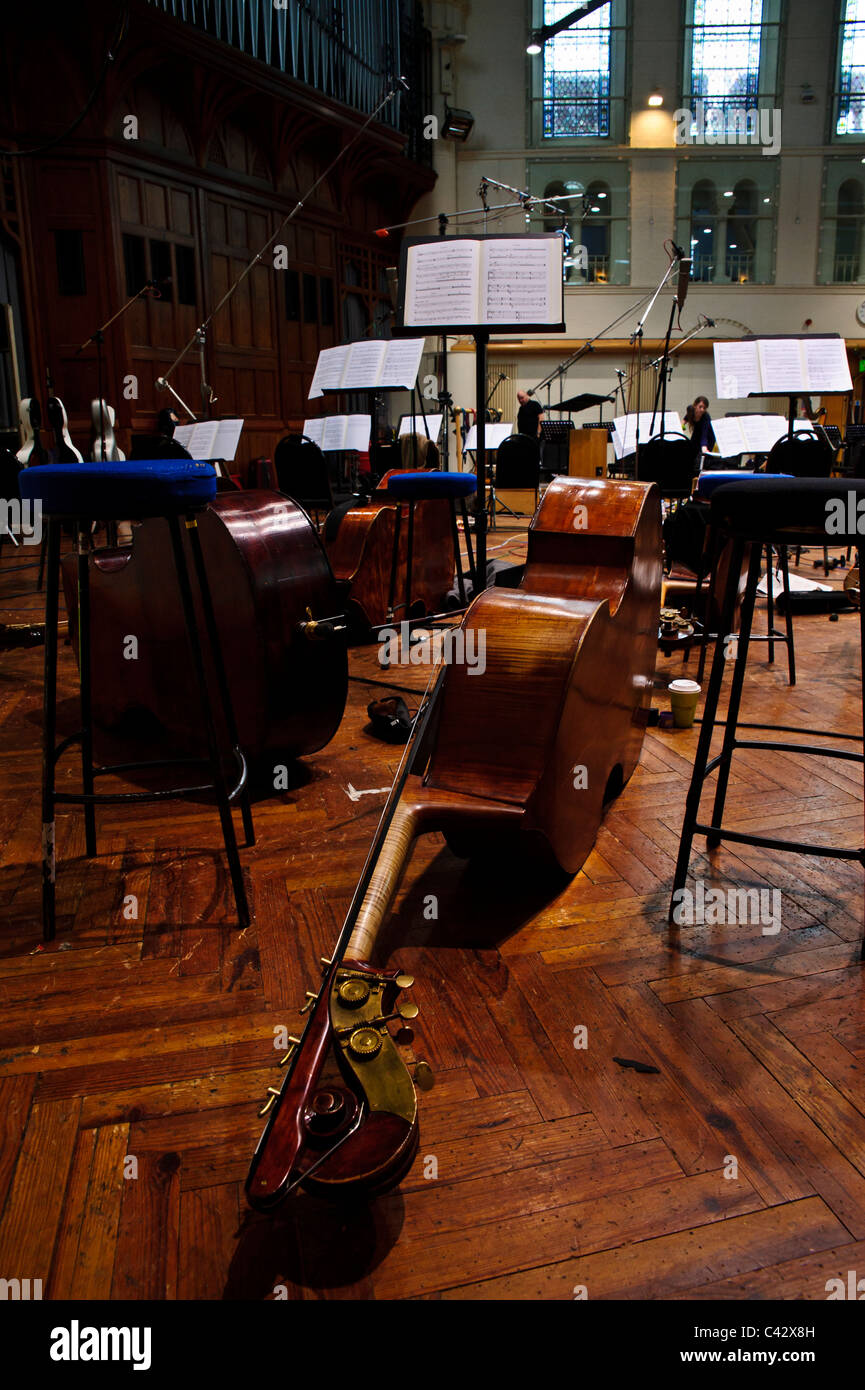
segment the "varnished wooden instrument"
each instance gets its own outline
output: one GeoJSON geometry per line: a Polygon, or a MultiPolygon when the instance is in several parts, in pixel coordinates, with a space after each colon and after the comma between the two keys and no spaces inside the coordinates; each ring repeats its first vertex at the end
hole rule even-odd
{"type": "Polygon", "coordinates": [[[387,1023],[414,1018],[416,1006],[395,1002],[412,978],[369,963],[415,836],[429,830],[442,831],[457,853],[508,856],[531,845],[571,874],[580,868],[595,841],[605,802],[620,790],[637,764],[650,708],[660,601],[661,549],[659,494],[653,485],[559,478],[550,486],[530,528],[525,576],[520,589],[488,589],[474,601],[464,618],[462,632],[485,638],[485,670],[479,675],[466,665],[446,664],[424,703],[348,916],[319,991],[308,995],[309,1022],[283,1060],[289,1067],[282,1089],[271,1088],[270,1118],[255,1154],[246,1188],[251,1206],[269,1210],[298,1185],[335,1197],[381,1191],[398,1182],[414,1158],[418,1129],[416,1091],[387,1023]]]}
{"type": "Polygon", "coordinates": [[[39,400],[33,396],[19,401],[19,421],[21,437],[21,446],[16,454],[17,461],[24,466],[44,465],[50,462],[49,456],[41,441],[41,431],[43,426],[41,406],[39,400]]]}
{"type": "MultiPolygon", "coordinates": [[[[296,757],[322,748],[333,736],[343,713],[347,690],[347,657],[332,575],[317,534],[302,508],[281,494],[264,491],[219,493],[199,519],[199,528],[240,744],[250,762],[296,757]]],[[[166,522],[155,517],[134,528],[132,547],[96,551],[90,557],[93,711],[97,727],[133,750],[156,739],[186,753],[203,750],[201,717],[166,522]]],[[[67,606],[74,629],[76,614],[76,561],[73,555],[62,563],[67,606]]]]}
{"type": "MultiPolygon", "coordinates": [[[[387,489],[388,473],[383,476],[372,498],[349,510],[342,518],[335,538],[324,541],[335,578],[346,594],[347,610],[355,628],[369,628],[389,621],[388,612],[395,530],[398,507],[402,508],[398,563],[394,599],[397,622],[407,616],[403,610],[407,556],[407,504],[397,502],[387,489]]],[[[412,575],[412,596],[429,612],[438,611],[454,581],[455,559],[448,504],[436,499],[415,504],[412,575]]]]}

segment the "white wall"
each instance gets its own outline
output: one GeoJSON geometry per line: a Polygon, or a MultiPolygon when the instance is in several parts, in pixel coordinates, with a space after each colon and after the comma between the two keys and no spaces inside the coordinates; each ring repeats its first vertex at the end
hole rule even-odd
{"type": "MultiPolygon", "coordinates": [[[[464,32],[466,43],[445,46],[453,67],[449,104],[470,109],[476,121],[466,145],[438,139],[434,151],[439,183],[412,213],[416,217],[478,206],[477,188],[484,174],[523,189],[527,186],[527,161],[542,154],[564,159],[573,151],[603,159],[625,156],[631,165],[631,284],[566,288],[566,331],[560,356],[520,356],[520,387],[533,385],[574,349],[566,343],[596,334],[628,306],[654,287],[668,262],[662,243],[675,232],[675,174],[677,161],[690,151],[675,146],[672,113],[679,104],[682,61],[682,0],[631,0],[630,119],[627,145],[577,146],[558,141],[542,150],[528,146],[527,95],[530,65],[542,62],[525,54],[531,0],[467,0],[461,4],[430,0],[426,16],[434,35],[434,82],[438,72],[439,36],[464,32]],[[666,100],[662,112],[647,112],[646,96],[657,84],[666,100]]],[[[865,297],[865,285],[817,286],[819,212],[825,154],[865,155],[865,146],[826,145],[835,43],[834,6],[809,0],[787,0],[781,46],[779,92],[781,127],[774,285],[691,285],[682,320],[685,331],[694,326],[698,313],[734,320],[759,333],[797,333],[810,318],[813,331],[841,332],[846,338],[865,339],[865,330],[856,322],[855,308],[865,297]],[[817,100],[808,106],[801,102],[802,83],[812,85],[817,100]]],[[[669,394],[677,408],[703,391],[718,413],[737,408],[737,403],[716,403],[711,358],[682,357],[676,367],[669,394]]],[[[583,360],[569,375],[565,394],[581,390],[610,391],[615,384],[614,368],[628,362],[598,355],[583,360]]],[[[457,404],[474,405],[474,362],[470,354],[454,353],[449,362],[449,384],[457,404]]],[[[647,336],[661,337],[665,329],[671,296],[664,292],[646,325],[647,336]]],[[[494,230],[525,230],[525,221],[519,214],[494,230]]],[[[740,336],[736,326],[718,324],[717,336],[740,336]]],[[[694,157],[711,157],[714,148],[690,148],[694,157]]],[[[730,159],[730,148],[716,147],[719,158],[730,159]]],[[[437,114],[443,114],[444,97],[438,96],[437,114]]],[[[613,335],[627,337],[627,323],[613,335]]]]}

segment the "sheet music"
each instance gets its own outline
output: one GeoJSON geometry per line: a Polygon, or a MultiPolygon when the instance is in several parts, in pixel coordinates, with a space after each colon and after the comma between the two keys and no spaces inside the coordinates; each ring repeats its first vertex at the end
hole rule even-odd
{"type": "Polygon", "coordinates": [[[346,423],[345,415],[325,417],[323,431],[320,446],[323,451],[340,451],[344,446],[346,423]]]}
{"type": "Polygon", "coordinates": [[[349,350],[346,346],[322,350],[319,355],[309,393],[309,399],[320,397],[325,389],[335,389],[340,385],[349,350]]]}
{"type": "Polygon", "coordinates": [[[739,417],[712,420],[712,424],[720,457],[730,457],[738,455],[746,451],[741,420],[739,417]]]}
{"type": "Polygon", "coordinates": [[[441,431],[442,415],[426,414],[426,432],[424,428],[424,417],[418,413],[414,421],[415,427],[412,431],[412,415],[405,415],[401,420],[398,433],[400,437],[414,433],[421,435],[426,434],[428,438],[437,442],[441,431]]]}
{"type": "Polygon", "coordinates": [[[806,372],[807,388],[816,393],[852,390],[852,384],[847,356],[845,339],[841,338],[804,337],[802,343],[806,372]]]}
{"type": "MultiPolygon", "coordinates": [[[[622,450],[615,456],[622,457],[635,451],[636,443],[637,423],[639,419],[639,436],[641,445],[645,444],[652,438],[659,436],[661,424],[660,413],[655,418],[654,432],[652,429],[653,413],[650,411],[614,418],[614,446],[617,438],[622,450]]],[[[664,414],[664,434],[682,434],[682,420],[676,412],[669,411],[664,414]]]]}
{"type": "Polygon", "coordinates": [[[347,359],[340,383],[343,389],[351,390],[372,388],[378,384],[382,365],[386,351],[386,343],[382,340],[371,339],[358,341],[351,344],[347,350],[347,359]]]}
{"type": "Polygon", "coordinates": [[[231,461],[235,459],[238,445],[244,422],[242,419],[218,420],[215,436],[212,447],[214,451],[210,457],[231,461]]]}
{"type": "Polygon", "coordinates": [[[371,416],[367,414],[353,414],[345,417],[346,424],[343,448],[365,454],[369,450],[371,429],[371,416]]]}
{"type": "MultiPolygon", "coordinates": [[[[514,433],[514,424],[501,422],[496,424],[487,424],[485,428],[485,449],[490,450],[496,450],[505,439],[514,433]]],[[[464,446],[464,452],[472,452],[477,450],[477,425],[473,424],[469,429],[464,446]]]]}
{"type": "Polygon", "coordinates": [[[305,420],[303,426],[303,434],[313,442],[321,446],[325,421],[323,416],[316,419],[305,420]]]}
{"type": "Polygon", "coordinates": [[[761,384],[759,389],[768,393],[791,394],[808,389],[806,381],[799,340],[778,338],[758,340],[757,345],[761,370],[761,384]]]}
{"type": "Polygon", "coordinates": [[[482,243],[482,302],[485,308],[483,323],[558,323],[561,318],[561,241],[516,237],[492,240],[482,243]],[[550,270],[557,248],[559,266],[558,293],[550,270]]]}
{"type": "Polygon", "coordinates": [[[406,266],[406,286],[403,322],[405,326],[417,325],[427,327],[469,325],[479,323],[479,242],[442,238],[435,242],[408,247],[406,266]]]}
{"type": "Polygon", "coordinates": [[[244,422],[241,418],[221,421],[200,421],[193,424],[175,427],[173,438],[189,452],[193,459],[202,460],[222,459],[233,461],[236,455],[237,447],[244,422]]]}
{"type": "Polygon", "coordinates": [[[381,370],[380,381],[381,386],[411,388],[415,385],[425,344],[425,338],[413,338],[411,339],[394,339],[387,342],[385,355],[381,370]]]}
{"type": "Polygon", "coordinates": [[[734,341],[716,342],[713,347],[716,382],[716,393],[720,399],[733,399],[745,397],[752,391],[760,391],[760,369],[756,341],[734,341]]]}

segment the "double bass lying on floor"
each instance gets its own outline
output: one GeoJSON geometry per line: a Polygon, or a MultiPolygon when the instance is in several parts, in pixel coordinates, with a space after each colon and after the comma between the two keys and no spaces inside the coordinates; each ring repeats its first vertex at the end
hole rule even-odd
{"type": "Polygon", "coordinates": [[[419,1139],[415,1087],[386,1025],[416,1015],[416,1006],[396,1001],[412,977],[371,966],[370,960],[415,835],[441,830],[458,854],[476,853],[495,845],[500,855],[531,841],[571,874],[580,868],[595,841],[605,802],[622,788],[638,762],[652,694],[660,597],[661,551],[659,495],[654,485],[557,479],[548,490],[529,531],[527,564],[521,589],[487,589],[471,604],[462,627],[486,633],[486,670],[472,675],[465,666],[444,665],[424,703],[347,918],[318,994],[310,997],[307,1027],[282,1060],[289,1068],[281,1091],[271,1087],[270,1117],[253,1160],[246,1191],[251,1206],[268,1211],[297,1186],[334,1197],[383,1191],[398,1182],[411,1164],[419,1139]]]}

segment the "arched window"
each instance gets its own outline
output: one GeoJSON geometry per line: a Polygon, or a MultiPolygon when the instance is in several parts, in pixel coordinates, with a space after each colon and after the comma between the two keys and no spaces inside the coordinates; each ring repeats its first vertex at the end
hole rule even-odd
{"type": "MultiPolygon", "coordinates": [[[[543,195],[544,199],[563,198],[559,205],[563,211],[560,216],[555,215],[551,209],[544,209],[543,230],[549,233],[564,233],[565,248],[564,273],[565,282],[577,282],[585,278],[574,264],[569,255],[575,239],[572,217],[573,210],[579,207],[579,198],[574,198],[570,201],[563,201],[568,194],[573,194],[577,187],[573,182],[569,188],[562,180],[556,179],[545,184],[543,195]]],[[[578,188],[582,190],[581,183],[578,188]]]]}
{"type": "Polygon", "coordinates": [[[865,205],[861,180],[850,178],[842,182],[837,194],[833,275],[833,281],[837,283],[849,283],[859,280],[863,221],[865,217],[865,205]]]}
{"type": "Polygon", "coordinates": [[[586,190],[580,242],[586,247],[587,267],[587,279],[589,283],[607,283],[610,271],[610,231],[611,205],[609,184],[599,179],[589,184],[586,190]]]}
{"type": "Polygon", "coordinates": [[[692,280],[705,282],[712,281],[716,262],[717,196],[714,183],[708,179],[699,179],[691,190],[690,247],[692,258],[692,280]]]}
{"type": "Polygon", "coordinates": [[[741,179],[734,185],[733,196],[727,211],[725,261],[726,278],[734,282],[743,283],[753,279],[758,235],[757,203],[758,193],[756,184],[750,179],[741,179]]]}

